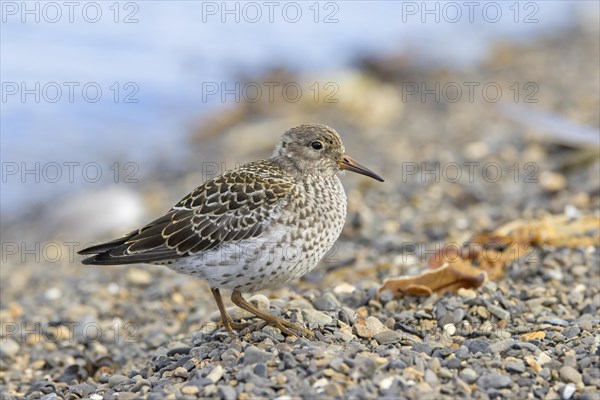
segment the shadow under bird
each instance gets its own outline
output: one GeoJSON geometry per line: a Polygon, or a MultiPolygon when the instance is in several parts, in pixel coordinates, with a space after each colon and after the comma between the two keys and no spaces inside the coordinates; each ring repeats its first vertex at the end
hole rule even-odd
{"type": "Polygon", "coordinates": [[[110,265],[145,263],[166,265],[175,271],[196,276],[208,282],[220,312],[222,325],[230,332],[248,325],[234,322],[226,311],[219,289],[232,289],[232,302],[291,336],[295,331],[312,337],[312,332],[304,327],[267,313],[245,300],[241,294],[280,287],[290,280],[299,278],[314,268],[339,237],[346,218],[347,200],[344,189],[337,175],[342,169],[368,176],[382,182],[382,178],[347,155],[338,133],[332,128],[318,124],[296,126],[284,133],[272,156],[267,159],[249,163],[205,182],[185,197],[164,215],[139,229],[133,231],[118,239],[81,250],[79,254],[92,256],[83,260],[83,264],[110,265]]]}

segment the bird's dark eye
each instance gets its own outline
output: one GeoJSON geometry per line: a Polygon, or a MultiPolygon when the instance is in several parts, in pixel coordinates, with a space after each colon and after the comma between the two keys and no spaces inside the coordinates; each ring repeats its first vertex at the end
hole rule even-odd
{"type": "Polygon", "coordinates": [[[311,142],[311,147],[316,150],[319,150],[323,148],[323,144],[319,141],[315,141],[311,142]]]}

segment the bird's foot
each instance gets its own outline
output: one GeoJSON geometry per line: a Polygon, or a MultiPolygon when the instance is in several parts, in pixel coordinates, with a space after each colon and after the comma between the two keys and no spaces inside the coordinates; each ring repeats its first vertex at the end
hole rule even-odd
{"type": "Polygon", "coordinates": [[[307,337],[313,337],[314,333],[306,328],[278,317],[272,315],[264,311],[259,309],[244,299],[240,291],[234,290],[232,293],[231,299],[236,305],[262,319],[268,324],[277,328],[283,333],[289,336],[298,336],[293,330],[307,337]]]}
{"type": "Polygon", "coordinates": [[[228,318],[223,319],[218,323],[219,327],[225,328],[229,333],[235,334],[235,331],[240,331],[248,327],[251,324],[247,323],[235,322],[230,317],[228,318]]]}
{"type": "Polygon", "coordinates": [[[272,316],[272,320],[264,319],[268,324],[273,326],[279,329],[283,333],[289,336],[299,336],[292,331],[298,332],[307,337],[313,337],[314,333],[308,329],[298,324],[279,318],[272,316]]]}

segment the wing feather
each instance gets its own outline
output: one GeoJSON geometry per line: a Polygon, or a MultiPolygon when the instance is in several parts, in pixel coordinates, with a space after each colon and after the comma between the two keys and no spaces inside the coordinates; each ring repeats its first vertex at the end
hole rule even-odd
{"type": "Polygon", "coordinates": [[[220,245],[258,237],[282,209],[294,185],[293,181],[285,175],[282,170],[265,160],[249,164],[208,181],[197,188],[179,202],[165,215],[140,229],[113,241],[82,250],[80,254],[96,254],[82,261],[86,264],[120,264],[167,261],[213,249],[220,245]]]}

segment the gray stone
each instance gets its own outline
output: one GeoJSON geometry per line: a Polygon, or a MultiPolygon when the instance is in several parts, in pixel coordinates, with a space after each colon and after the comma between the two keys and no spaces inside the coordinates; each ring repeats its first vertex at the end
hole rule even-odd
{"type": "Polygon", "coordinates": [[[454,357],[450,357],[445,360],[444,361],[444,366],[448,368],[449,369],[459,369],[461,366],[461,362],[458,358],[454,357]]]}
{"type": "Polygon", "coordinates": [[[593,326],[592,322],[588,320],[589,321],[583,321],[579,323],[579,327],[583,330],[588,332],[592,332],[593,330],[593,326]]]}
{"type": "Polygon", "coordinates": [[[111,388],[116,386],[124,382],[128,379],[126,376],[120,375],[113,375],[109,378],[108,383],[111,388]]]}
{"type": "Polygon", "coordinates": [[[333,318],[323,312],[311,309],[302,309],[302,315],[305,321],[310,324],[327,325],[331,324],[333,322],[333,318]]]}
{"type": "Polygon", "coordinates": [[[498,318],[502,320],[508,320],[510,317],[510,312],[498,306],[491,304],[487,306],[488,311],[490,311],[490,313],[494,315],[498,318]]]}
{"type": "Polygon", "coordinates": [[[527,342],[522,342],[518,341],[514,343],[514,347],[520,349],[525,349],[533,353],[537,352],[539,350],[537,346],[536,347],[533,343],[527,342]]]}
{"type": "Polygon", "coordinates": [[[395,297],[393,292],[389,290],[384,290],[379,294],[379,298],[382,303],[387,303],[393,300],[394,298],[395,297]]]}
{"type": "Polygon", "coordinates": [[[484,353],[487,352],[490,345],[487,341],[480,339],[473,339],[467,346],[470,352],[472,353],[476,353],[480,352],[484,353]]]}
{"type": "Polygon", "coordinates": [[[220,397],[226,400],[234,400],[238,397],[237,396],[236,390],[232,387],[228,385],[219,385],[218,387],[218,391],[220,395],[220,397]]]}
{"type": "Polygon", "coordinates": [[[477,385],[483,389],[492,388],[496,389],[509,388],[513,385],[510,376],[494,373],[491,374],[485,374],[481,376],[477,379],[477,385]]]}
{"type": "Polygon", "coordinates": [[[551,370],[548,368],[542,368],[538,374],[540,374],[538,375],[544,379],[550,379],[551,375],[552,377],[551,370]]]}
{"type": "Polygon", "coordinates": [[[18,342],[11,338],[5,338],[0,341],[2,342],[0,346],[0,353],[4,353],[10,357],[14,357],[18,353],[20,349],[20,345],[18,342]]]}
{"type": "Polygon", "coordinates": [[[570,366],[563,366],[559,371],[560,376],[563,381],[568,383],[569,382],[576,384],[578,384],[582,383],[582,377],[580,373],[574,368],[570,366]]]}
{"type": "Polygon", "coordinates": [[[424,375],[424,380],[428,383],[433,386],[435,386],[439,385],[439,380],[437,376],[431,369],[426,369],[424,375]]]}
{"type": "Polygon", "coordinates": [[[445,326],[448,324],[455,324],[455,317],[453,313],[447,312],[446,314],[441,317],[438,321],[438,326],[444,327],[445,326]]]}
{"type": "Polygon", "coordinates": [[[454,323],[457,324],[462,321],[466,314],[465,310],[462,308],[456,308],[452,313],[454,317],[454,323]]]}
{"type": "Polygon", "coordinates": [[[448,312],[444,305],[443,305],[441,300],[437,302],[435,308],[435,316],[437,321],[440,321],[444,316],[448,314],[448,312]]]}
{"type": "Polygon", "coordinates": [[[383,345],[388,344],[392,344],[400,342],[403,336],[402,334],[396,331],[392,330],[386,330],[384,331],[379,333],[374,336],[374,339],[379,343],[383,345]]]}
{"type": "Polygon", "coordinates": [[[587,386],[592,385],[596,385],[598,384],[596,383],[600,381],[600,369],[596,367],[588,367],[590,368],[585,368],[583,371],[583,377],[582,375],[583,383],[587,386]]]}
{"type": "Polygon", "coordinates": [[[510,339],[507,339],[501,340],[492,344],[488,347],[488,352],[493,354],[505,352],[511,348],[515,342],[514,339],[508,338],[510,339]]]}
{"type": "Polygon", "coordinates": [[[466,382],[470,384],[475,382],[479,376],[476,371],[471,368],[465,368],[459,374],[462,379],[466,382]]]}
{"type": "Polygon", "coordinates": [[[453,373],[447,368],[445,367],[441,367],[438,372],[438,376],[443,378],[447,378],[448,379],[453,377],[453,373]]]}
{"type": "Polygon", "coordinates": [[[258,376],[263,377],[263,378],[267,376],[267,368],[265,364],[263,363],[259,363],[255,365],[254,369],[254,373],[258,376]]]}
{"type": "Polygon", "coordinates": [[[280,353],[279,354],[279,358],[283,361],[285,369],[294,369],[298,365],[298,361],[297,361],[292,353],[288,352],[282,352],[280,353]]]}
{"type": "Polygon", "coordinates": [[[574,337],[576,337],[581,331],[581,329],[577,326],[570,326],[562,331],[562,334],[568,339],[574,337]]]}
{"type": "Polygon", "coordinates": [[[418,353],[424,353],[430,356],[431,355],[433,351],[433,347],[430,345],[426,343],[415,343],[413,346],[413,351],[417,352],[418,353]]]}
{"type": "Polygon", "coordinates": [[[230,361],[237,360],[240,356],[240,352],[234,349],[231,348],[226,350],[221,354],[221,360],[226,361],[230,361]]]}
{"type": "Polygon", "coordinates": [[[524,372],[526,368],[522,360],[516,360],[518,361],[514,361],[508,362],[506,364],[506,370],[508,371],[520,373],[524,372]]]}
{"type": "Polygon", "coordinates": [[[547,323],[553,325],[561,326],[565,326],[565,327],[570,325],[568,321],[558,318],[547,317],[543,317],[539,319],[538,320],[539,323],[547,323]]]}
{"type": "Polygon", "coordinates": [[[337,299],[334,294],[330,292],[326,292],[321,296],[317,298],[314,302],[314,306],[317,310],[324,311],[331,311],[339,309],[341,306],[340,302],[337,299]]]}
{"type": "Polygon", "coordinates": [[[270,360],[273,356],[273,354],[264,351],[254,346],[249,346],[245,349],[244,356],[244,364],[249,365],[261,362],[264,363],[270,360]]]}
{"type": "Polygon", "coordinates": [[[458,359],[463,360],[467,359],[470,356],[468,348],[464,346],[460,346],[454,353],[454,354],[458,359]]]}
{"type": "Polygon", "coordinates": [[[287,310],[292,310],[297,309],[299,310],[312,309],[314,308],[312,304],[307,300],[303,298],[299,298],[291,300],[290,301],[286,303],[285,308],[287,310]]]}

